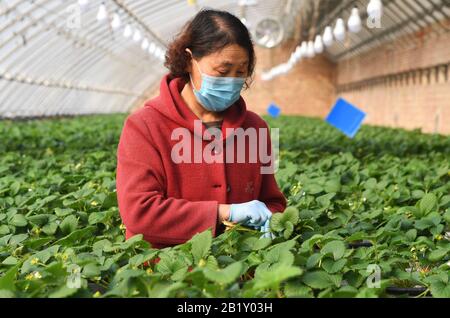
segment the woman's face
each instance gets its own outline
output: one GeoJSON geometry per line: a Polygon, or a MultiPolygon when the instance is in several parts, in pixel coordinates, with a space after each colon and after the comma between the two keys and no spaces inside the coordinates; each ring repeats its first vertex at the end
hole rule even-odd
{"type": "MultiPolygon", "coordinates": [[[[233,44],[226,47],[219,51],[206,56],[197,61],[198,65],[202,72],[208,75],[218,77],[237,77],[248,78],[249,58],[246,50],[239,45],[233,44]]],[[[191,60],[190,72],[196,89],[200,89],[202,80],[200,71],[196,65],[194,60],[191,60]]]]}

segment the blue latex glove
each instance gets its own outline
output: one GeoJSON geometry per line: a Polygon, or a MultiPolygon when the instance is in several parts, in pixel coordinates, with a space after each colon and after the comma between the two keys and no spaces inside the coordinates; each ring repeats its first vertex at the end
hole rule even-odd
{"type": "Polygon", "coordinates": [[[274,239],[275,237],[275,236],[270,230],[270,216],[269,218],[266,222],[261,228],[260,231],[264,234],[260,237],[263,238],[269,238],[274,239]]]}
{"type": "Polygon", "coordinates": [[[253,227],[258,229],[263,226],[266,222],[271,217],[272,213],[262,201],[254,200],[249,202],[238,204],[231,204],[230,208],[230,212],[229,221],[241,224],[245,226],[253,227]]]}

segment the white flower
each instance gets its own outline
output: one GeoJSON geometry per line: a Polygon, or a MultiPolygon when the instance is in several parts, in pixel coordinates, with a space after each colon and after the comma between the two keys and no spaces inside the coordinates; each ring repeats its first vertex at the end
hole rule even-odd
{"type": "Polygon", "coordinates": [[[446,232],[444,236],[446,238],[444,239],[450,240],[450,232],[446,232]]]}

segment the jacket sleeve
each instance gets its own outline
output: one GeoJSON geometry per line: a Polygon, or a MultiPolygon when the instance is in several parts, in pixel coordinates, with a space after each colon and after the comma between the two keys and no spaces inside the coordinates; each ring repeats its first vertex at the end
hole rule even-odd
{"type": "Polygon", "coordinates": [[[127,118],[120,139],[117,152],[117,173],[116,184],[119,209],[122,220],[127,229],[134,234],[142,234],[146,240],[155,245],[171,245],[184,243],[197,233],[204,231],[211,228],[215,237],[216,231],[218,201],[205,201],[193,202],[182,199],[167,197],[165,193],[167,179],[164,172],[161,156],[152,142],[150,133],[145,121],[135,113],[127,118]]]}
{"type": "Polygon", "coordinates": [[[287,204],[287,200],[279,188],[274,175],[275,171],[275,157],[271,155],[273,152],[271,138],[269,128],[266,123],[264,128],[268,129],[267,130],[267,154],[272,157],[270,164],[262,164],[267,168],[273,164],[271,169],[271,173],[262,173],[262,181],[261,188],[259,196],[259,201],[264,202],[268,208],[272,213],[284,212],[287,204]]]}

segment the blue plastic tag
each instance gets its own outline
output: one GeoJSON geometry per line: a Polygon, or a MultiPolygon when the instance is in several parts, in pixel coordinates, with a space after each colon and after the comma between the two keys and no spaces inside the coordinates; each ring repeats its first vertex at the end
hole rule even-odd
{"type": "Polygon", "coordinates": [[[273,104],[270,104],[267,110],[268,114],[273,117],[275,118],[280,116],[281,112],[281,110],[277,105],[272,103],[273,104]]]}
{"type": "Polygon", "coordinates": [[[345,100],[341,98],[339,98],[330,113],[325,120],[328,123],[341,131],[350,138],[354,137],[360,128],[367,114],[345,100]]]}

